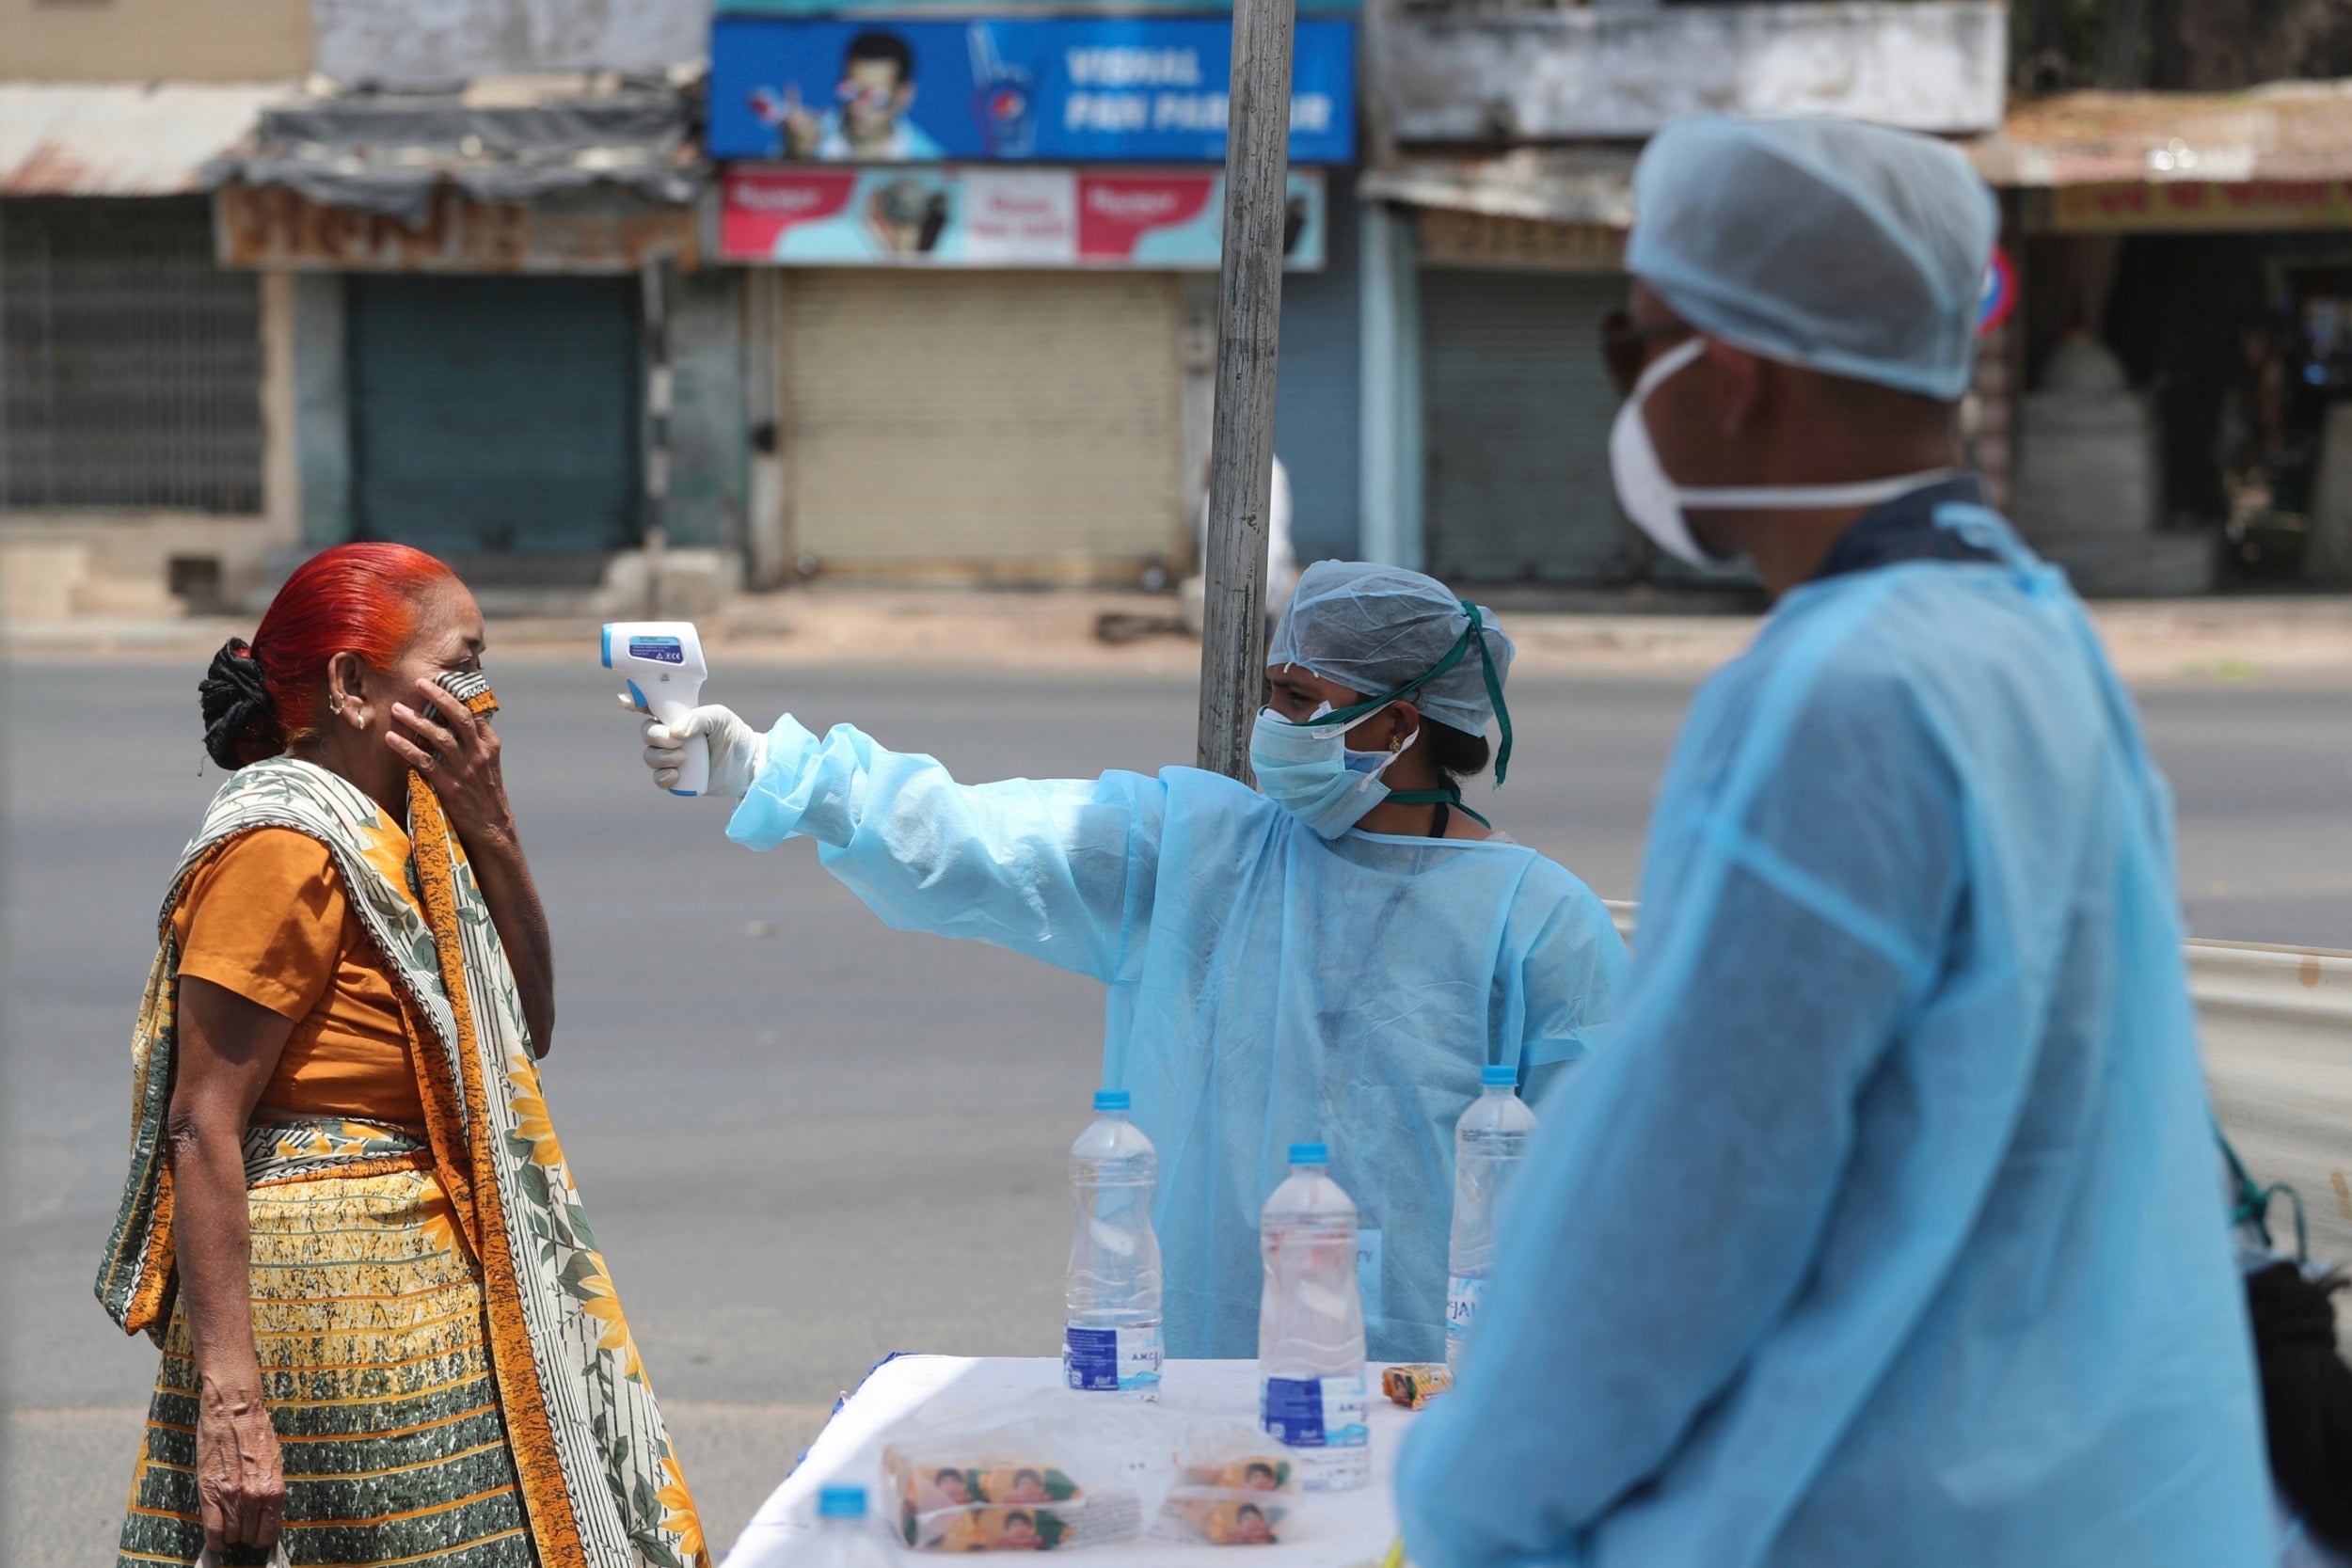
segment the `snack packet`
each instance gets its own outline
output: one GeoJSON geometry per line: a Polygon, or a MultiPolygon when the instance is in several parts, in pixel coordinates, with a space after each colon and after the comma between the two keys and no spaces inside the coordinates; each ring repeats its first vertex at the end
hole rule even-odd
{"type": "Polygon", "coordinates": [[[1382,1373],[1382,1390],[1394,1403],[1418,1411],[1451,1387],[1452,1375],[1443,1364],[1411,1364],[1388,1367],[1382,1373]]]}
{"type": "Polygon", "coordinates": [[[1253,1453],[1219,1461],[1188,1464],[1181,1469],[1179,1487],[1246,1492],[1295,1491],[1295,1466],[1287,1454],[1253,1453]]]}
{"type": "Polygon", "coordinates": [[[1275,1497],[1243,1497],[1228,1494],[1172,1493],[1163,1508],[1161,1535],[1200,1540],[1214,1545],[1269,1544],[1279,1541],[1279,1529],[1288,1514],[1287,1505],[1275,1497]],[[1166,1528],[1172,1525],[1181,1527],[1181,1531],[1166,1528]]]}
{"type": "Polygon", "coordinates": [[[915,1519],[906,1543],[915,1550],[955,1552],[1003,1551],[1042,1551],[1125,1539],[1134,1535],[1140,1517],[1139,1504],[1131,1493],[1105,1494],[1062,1508],[978,1505],[924,1514],[915,1519]]]}
{"type": "Polygon", "coordinates": [[[1149,1458],[1152,1432],[1128,1432],[1114,1417],[1060,1395],[982,1406],[939,1402],[899,1423],[886,1434],[882,1452],[882,1495],[891,1501],[886,1525],[907,1547],[927,1551],[1039,1551],[1133,1538],[1142,1530],[1143,1504],[1132,1486],[1114,1483],[1124,1479],[1123,1460],[1138,1444],[1149,1458]]]}
{"type": "Polygon", "coordinates": [[[911,1453],[895,1446],[885,1449],[882,1458],[886,1492],[918,1513],[991,1502],[1026,1506],[1066,1503],[1084,1496],[1083,1490],[1064,1472],[1045,1462],[998,1461],[977,1465],[961,1459],[930,1465],[918,1462],[911,1453]]]}
{"type": "Polygon", "coordinates": [[[1064,1473],[1049,1465],[999,1465],[977,1474],[977,1493],[979,1501],[1029,1506],[1067,1502],[1083,1495],[1080,1488],[1064,1473]]]}
{"type": "Polygon", "coordinates": [[[1289,1453],[1259,1433],[1231,1428],[1216,1433],[1196,1434],[1179,1460],[1177,1479],[1164,1503],[1154,1533],[1164,1539],[1193,1541],[1217,1545],[1264,1544],[1278,1542],[1298,1486],[1296,1465],[1289,1453]]]}

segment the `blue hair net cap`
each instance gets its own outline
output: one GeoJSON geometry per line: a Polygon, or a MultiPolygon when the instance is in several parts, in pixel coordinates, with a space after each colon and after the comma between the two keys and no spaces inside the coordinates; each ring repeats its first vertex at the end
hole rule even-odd
{"type": "Polygon", "coordinates": [[[1994,196],[1959,150],[1930,137],[1839,119],[1746,119],[1707,116],[1670,123],[1645,149],[1632,177],[1635,215],[1625,265],[1687,322],[1709,336],[1776,360],[1942,399],[1959,398],[1972,379],[1982,287],[1999,223],[1994,196]]]}
{"type": "MultiPolygon", "coordinates": [[[[1300,577],[1268,648],[1269,665],[1294,664],[1371,697],[1391,691],[1427,673],[1445,657],[1470,625],[1461,601],[1442,582],[1420,573],[1371,563],[1326,561],[1311,565],[1300,577]]],[[[1470,734],[1482,735],[1494,715],[1476,650],[1408,698],[1426,718],[1470,734]]],[[[1479,607],[1484,638],[1500,680],[1506,678],[1515,649],[1488,609],[1479,607]]]]}

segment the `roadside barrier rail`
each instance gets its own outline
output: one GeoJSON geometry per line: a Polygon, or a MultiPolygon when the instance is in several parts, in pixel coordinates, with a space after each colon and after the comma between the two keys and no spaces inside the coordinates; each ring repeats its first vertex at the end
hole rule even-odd
{"type": "MultiPolygon", "coordinates": [[[[2312,1256],[2352,1265],[2352,952],[2193,940],[2185,944],[2205,1068],[2217,1115],[2257,1183],[2287,1183],[2301,1198],[2312,1256]]],[[[2296,1235],[2291,1209],[2283,1198],[2275,1202],[2269,1219],[2275,1243],[2291,1249],[2296,1235]]]]}

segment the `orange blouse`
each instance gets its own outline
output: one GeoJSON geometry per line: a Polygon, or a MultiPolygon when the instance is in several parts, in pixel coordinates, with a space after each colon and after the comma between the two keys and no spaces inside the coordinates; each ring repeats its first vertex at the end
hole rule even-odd
{"type": "Polygon", "coordinates": [[[307,1115],[356,1117],[421,1127],[424,1115],[399,995],[384,959],[352,912],[340,874],[324,844],[294,830],[264,828],[238,837],[212,856],[191,878],[173,916],[182,975],[202,977],[295,1022],[261,1102],[307,1115]]]}

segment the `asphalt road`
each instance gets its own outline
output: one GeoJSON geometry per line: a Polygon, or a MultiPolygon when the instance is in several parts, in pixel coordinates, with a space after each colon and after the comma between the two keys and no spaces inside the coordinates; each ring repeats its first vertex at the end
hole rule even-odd
{"type": "MultiPolygon", "coordinates": [[[[1101,997],[1093,984],[993,950],[886,930],[818,869],[807,845],[755,857],[724,841],[721,808],[655,795],[602,671],[494,661],[512,792],[556,929],[561,1018],[548,1071],[548,1098],[711,1530],[723,1544],[790,1466],[838,1394],[890,1350],[1053,1354],[1066,1229],[1060,1163],[1097,1076],[1101,997]]],[[[8,1224],[0,1362],[8,1408],[5,1498],[10,1568],[79,1568],[109,1558],[155,1354],[109,1328],[87,1289],[122,1175],[128,1025],[151,958],[161,883],[220,776],[198,769],[192,667],[105,660],[72,671],[22,665],[8,674],[8,809],[0,893],[8,969],[0,1101],[8,1224]]],[[[2178,788],[2185,904],[2198,934],[2352,948],[2352,689],[2251,685],[2148,694],[2153,744],[2178,788]]],[[[1194,711],[1187,682],[856,675],[773,670],[728,672],[712,692],[762,720],[788,704],[815,725],[852,717],[888,745],[933,752],[968,778],[1152,768],[1190,759],[1194,711]]],[[[1614,898],[1633,895],[1647,806],[1689,693],[1686,684],[1527,684],[1514,688],[1519,747],[1496,818],[1614,898]]]]}

